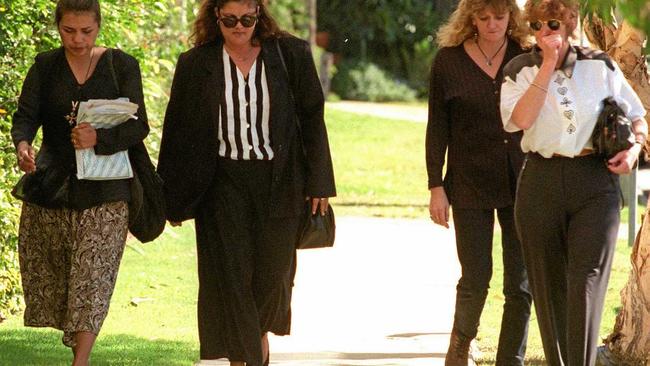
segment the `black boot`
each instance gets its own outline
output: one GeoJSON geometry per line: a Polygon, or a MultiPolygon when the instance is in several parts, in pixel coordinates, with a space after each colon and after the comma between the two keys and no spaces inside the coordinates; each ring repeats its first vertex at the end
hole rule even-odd
{"type": "Polygon", "coordinates": [[[470,344],[472,339],[464,336],[455,329],[451,332],[450,343],[445,360],[445,366],[467,366],[469,361],[469,356],[470,344]]]}

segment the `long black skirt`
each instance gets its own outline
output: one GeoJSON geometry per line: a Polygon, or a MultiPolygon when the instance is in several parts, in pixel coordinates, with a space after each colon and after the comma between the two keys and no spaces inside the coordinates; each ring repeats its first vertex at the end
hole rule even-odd
{"type": "Polygon", "coordinates": [[[270,331],[278,335],[286,335],[290,333],[291,313],[290,302],[296,263],[295,243],[297,238],[300,221],[300,217],[269,218],[269,202],[272,173],[272,161],[240,161],[219,159],[217,174],[199,209],[196,220],[199,284],[198,317],[201,359],[227,358],[231,361],[245,361],[247,365],[262,366],[261,336],[270,331]]]}

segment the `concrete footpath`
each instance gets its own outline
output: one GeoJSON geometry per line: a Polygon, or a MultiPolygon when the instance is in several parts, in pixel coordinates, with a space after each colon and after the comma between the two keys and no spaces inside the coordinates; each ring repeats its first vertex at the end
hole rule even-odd
{"type": "Polygon", "coordinates": [[[452,323],[456,284],[460,271],[455,251],[453,229],[445,229],[425,220],[408,220],[350,217],[340,217],[337,221],[337,234],[335,248],[300,251],[293,303],[292,335],[288,337],[270,337],[272,353],[271,365],[410,365],[443,365],[452,323]]]}

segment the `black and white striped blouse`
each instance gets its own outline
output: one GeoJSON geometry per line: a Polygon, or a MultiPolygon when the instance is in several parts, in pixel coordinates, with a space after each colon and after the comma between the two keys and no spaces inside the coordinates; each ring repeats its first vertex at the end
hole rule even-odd
{"type": "Polygon", "coordinates": [[[224,78],[225,91],[220,102],[219,125],[218,137],[219,141],[219,156],[235,160],[271,160],[274,155],[271,145],[271,141],[269,125],[269,113],[270,109],[268,88],[264,64],[262,60],[261,53],[251,67],[247,79],[236,66],[224,47],[223,52],[224,78]]]}

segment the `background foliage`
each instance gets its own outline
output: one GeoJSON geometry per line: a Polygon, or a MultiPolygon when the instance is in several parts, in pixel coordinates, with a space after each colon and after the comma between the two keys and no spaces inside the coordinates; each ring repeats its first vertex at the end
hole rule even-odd
{"type": "MultiPolygon", "coordinates": [[[[364,1],[364,6],[359,6],[358,2],[342,0],[318,1],[318,30],[329,33],[330,39],[328,50],[337,54],[347,62],[373,62],[391,77],[405,82],[421,96],[426,94],[429,69],[435,51],[434,34],[440,19],[431,0],[406,0],[402,1],[380,0],[372,0],[364,1]]],[[[340,89],[334,89],[338,93],[342,93],[340,89]]]]}

